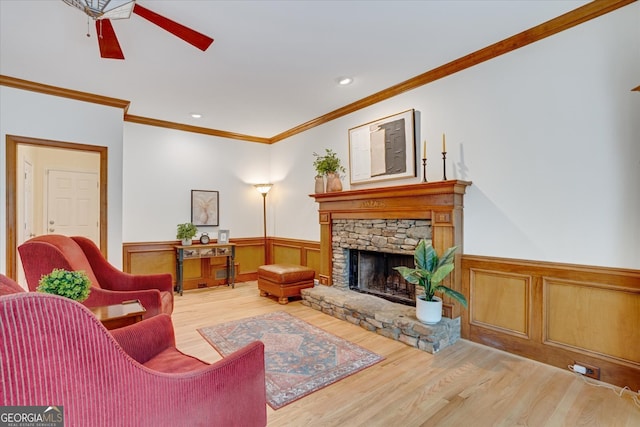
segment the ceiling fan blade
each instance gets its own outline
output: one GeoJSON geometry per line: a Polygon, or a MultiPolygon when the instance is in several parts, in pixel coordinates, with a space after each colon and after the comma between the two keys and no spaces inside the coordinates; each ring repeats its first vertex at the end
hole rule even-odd
{"type": "Polygon", "coordinates": [[[212,44],[213,39],[203,34],[182,25],[176,22],[162,16],[148,9],[143,7],[136,3],[133,10],[134,13],[144,18],[185,41],[203,51],[205,51],[212,44]]]}
{"type": "Polygon", "coordinates": [[[124,55],[122,51],[117,38],[115,32],[109,19],[95,20],[97,37],[99,45],[101,57],[111,59],[124,59],[124,55]]]}

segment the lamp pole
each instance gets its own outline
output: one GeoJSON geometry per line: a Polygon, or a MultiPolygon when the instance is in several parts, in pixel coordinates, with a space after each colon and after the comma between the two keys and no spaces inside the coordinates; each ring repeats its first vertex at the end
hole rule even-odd
{"type": "Polygon", "coordinates": [[[272,184],[256,184],[254,185],[258,192],[262,195],[263,199],[263,222],[264,256],[264,263],[267,264],[268,262],[267,232],[266,217],[266,197],[272,186],[272,184]]]}

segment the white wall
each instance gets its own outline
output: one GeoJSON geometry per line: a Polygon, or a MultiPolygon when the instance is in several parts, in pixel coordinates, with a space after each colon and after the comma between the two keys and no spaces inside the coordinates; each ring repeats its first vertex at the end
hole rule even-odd
{"type": "Polygon", "coordinates": [[[168,129],[125,123],[124,132],[125,143],[124,150],[123,236],[125,242],[175,240],[177,224],[191,221],[191,190],[219,191],[219,227],[198,227],[199,232],[208,232],[210,237],[216,238],[218,229],[229,229],[231,238],[263,236],[262,197],[252,185],[270,180],[269,169],[269,145],[252,143],[168,129]]]}
{"type": "MultiPolygon", "coordinates": [[[[640,83],[640,4],[636,3],[532,45],[269,146],[122,122],[122,110],[0,87],[0,133],[66,141],[109,146],[109,258],[116,266],[121,264],[121,242],[174,240],[176,224],[190,220],[190,189],[220,191],[220,228],[231,229],[231,238],[262,236],[262,200],[251,184],[269,180],[274,186],[268,197],[268,235],[319,241],[317,203],[309,196],[313,191],[313,152],[333,148],[348,165],[348,129],[413,107],[418,112],[418,140],[429,140],[428,180],[442,179],[440,144],[442,131],[447,133],[448,160],[447,178],[474,181],[465,198],[465,253],[491,256],[640,269],[640,93],[629,91],[640,83]]],[[[0,211],[0,271],[6,271],[5,206],[0,211]]],[[[417,178],[377,183],[373,186],[418,183],[417,178]]],[[[0,197],[6,197],[5,173],[0,174],[0,197]]],[[[218,228],[202,228],[215,238],[218,228]]],[[[5,166],[5,151],[0,149],[0,165],[5,166]]],[[[348,178],[342,183],[349,190],[348,178]]]]}
{"type": "MultiPolygon", "coordinates": [[[[0,137],[4,148],[7,134],[12,135],[108,147],[108,202],[109,206],[108,219],[108,258],[114,265],[121,266],[122,252],[122,125],[123,112],[121,109],[83,102],[0,86],[0,137]]],[[[6,203],[6,148],[0,149],[0,163],[2,170],[0,174],[0,198],[3,202],[0,211],[0,272],[6,272],[6,203]]]]}
{"type": "MultiPolygon", "coordinates": [[[[306,195],[313,192],[312,152],[332,147],[348,165],[348,129],[411,108],[419,112],[419,140],[428,139],[428,180],[434,181],[442,178],[441,133],[447,134],[447,178],[473,181],[465,196],[464,253],[492,256],[640,269],[640,93],[630,91],[640,83],[640,4],[636,3],[511,53],[360,111],[276,144],[272,151],[272,175],[281,180],[274,229],[275,235],[318,240],[317,204],[306,195]],[[291,165],[291,154],[299,161],[291,165]]],[[[408,184],[420,181],[416,178],[376,184],[376,186],[408,184]]],[[[348,176],[343,185],[349,189],[348,176]]]]}

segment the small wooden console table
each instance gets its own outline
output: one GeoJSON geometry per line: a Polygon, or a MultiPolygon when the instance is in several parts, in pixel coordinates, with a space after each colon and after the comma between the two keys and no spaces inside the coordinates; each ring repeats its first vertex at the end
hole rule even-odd
{"type": "Polygon", "coordinates": [[[102,323],[107,329],[114,329],[140,322],[146,310],[138,300],[130,300],[117,304],[105,306],[89,307],[89,309],[102,323]]]}
{"type": "Polygon", "coordinates": [[[226,285],[235,288],[235,244],[231,243],[220,244],[219,242],[212,244],[201,244],[185,246],[181,245],[175,246],[176,252],[176,283],[177,291],[181,296],[183,293],[184,270],[183,266],[184,260],[191,259],[201,259],[206,262],[211,258],[222,257],[226,258],[226,285]]]}

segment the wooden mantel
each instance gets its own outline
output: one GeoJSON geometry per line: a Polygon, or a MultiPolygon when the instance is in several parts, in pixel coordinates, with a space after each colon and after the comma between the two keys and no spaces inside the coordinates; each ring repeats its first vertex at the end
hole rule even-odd
{"type": "MultiPolygon", "coordinates": [[[[455,245],[459,247],[456,257],[456,267],[453,273],[447,280],[447,285],[461,292],[460,256],[463,252],[463,198],[467,186],[471,185],[470,181],[448,180],[437,182],[354,190],[310,195],[319,203],[320,243],[320,264],[319,281],[325,285],[331,285],[332,263],[332,219],[431,219],[433,246],[440,255],[448,248],[455,245]]],[[[460,313],[459,307],[451,302],[445,300],[445,313],[451,317],[458,317],[460,313]]]]}

